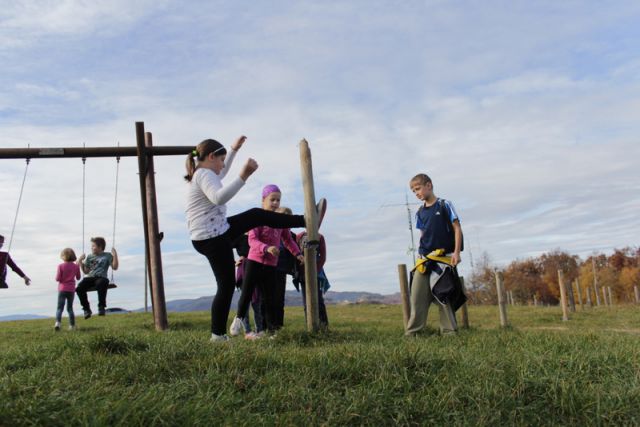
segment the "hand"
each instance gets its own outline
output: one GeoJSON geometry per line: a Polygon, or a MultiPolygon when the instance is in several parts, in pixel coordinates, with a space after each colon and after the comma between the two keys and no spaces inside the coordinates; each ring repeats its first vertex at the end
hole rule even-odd
{"type": "Polygon", "coordinates": [[[244,165],[240,174],[240,178],[244,181],[245,181],[256,171],[258,167],[258,163],[253,159],[249,158],[244,165]]]}
{"type": "Polygon", "coordinates": [[[451,263],[453,266],[457,266],[461,261],[460,254],[459,252],[454,252],[451,258],[451,263]]]}
{"type": "Polygon", "coordinates": [[[78,263],[80,264],[84,263],[83,262],[86,257],[85,253],[84,255],[83,253],[78,259],[78,263]]]}
{"type": "Polygon", "coordinates": [[[28,286],[32,283],[30,278],[26,276],[24,278],[25,285],[28,286]]]}
{"type": "Polygon", "coordinates": [[[236,260],[235,265],[238,266],[244,261],[245,258],[246,257],[242,256],[237,259],[239,260],[236,260]]]}
{"type": "Polygon", "coordinates": [[[240,136],[231,146],[231,149],[235,151],[238,151],[242,146],[246,140],[246,136],[242,135],[244,136],[240,136]]]}
{"type": "Polygon", "coordinates": [[[278,257],[280,252],[278,247],[272,246],[271,246],[267,248],[267,252],[276,257],[278,257]]]}
{"type": "Polygon", "coordinates": [[[115,248],[113,248],[111,249],[111,253],[113,256],[117,256],[117,252],[115,248]]]}
{"type": "Polygon", "coordinates": [[[304,264],[304,256],[302,255],[298,255],[297,257],[297,261],[298,260],[300,264],[304,264]]]}

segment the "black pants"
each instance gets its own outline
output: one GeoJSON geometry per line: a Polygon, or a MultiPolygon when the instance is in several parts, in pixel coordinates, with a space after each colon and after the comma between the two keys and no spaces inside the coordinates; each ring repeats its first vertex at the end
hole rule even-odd
{"type": "Polygon", "coordinates": [[[285,299],[286,287],[287,273],[280,271],[276,271],[275,283],[274,290],[274,303],[275,305],[274,310],[276,329],[282,328],[284,323],[284,315],[285,299]]]}
{"type": "Polygon", "coordinates": [[[106,301],[109,279],[102,277],[84,277],[79,283],[76,289],[76,293],[80,301],[82,307],[84,311],[91,311],[87,295],[87,289],[91,288],[95,286],[98,296],[98,304],[99,310],[104,310],[106,307],[106,301]]]}
{"type": "Polygon", "coordinates": [[[227,218],[230,228],[222,235],[209,239],[198,241],[192,241],[194,248],[208,259],[217,283],[217,291],[212,303],[211,312],[211,332],[217,335],[221,335],[225,333],[228,316],[235,286],[235,263],[233,254],[232,243],[236,238],[248,231],[259,226],[267,226],[275,228],[296,228],[305,226],[304,215],[290,215],[277,213],[258,208],[254,208],[239,214],[227,218]]]}
{"type": "Polygon", "coordinates": [[[255,288],[259,290],[261,302],[261,312],[265,330],[272,332],[277,329],[277,320],[275,296],[275,289],[276,267],[263,264],[251,260],[247,260],[241,295],[238,304],[238,308],[237,317],[244,319],[247,315],[252,296],[255,288]]]}

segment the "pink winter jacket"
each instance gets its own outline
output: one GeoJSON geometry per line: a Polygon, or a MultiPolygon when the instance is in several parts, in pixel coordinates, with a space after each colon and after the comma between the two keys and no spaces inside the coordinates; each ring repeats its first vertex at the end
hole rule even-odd
{"type": "Polygon", "coordinates": [[[278,257],[267,252],[267,248],[271,246],[280,247],[281,240],[288,251],[296,257],[301,254],[299,248],[291,236],[289,229],[276,229],[266,226],[262,226],[252,229],[248,234],[249,250],[248,259],[260,263],[271,266],[277,266],[278,257]]]}

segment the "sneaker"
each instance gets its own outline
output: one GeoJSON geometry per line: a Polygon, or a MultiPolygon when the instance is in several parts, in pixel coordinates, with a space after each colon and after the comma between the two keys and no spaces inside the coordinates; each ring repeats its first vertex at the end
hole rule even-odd
{"type": "Polygon", "coordinates": [[[217,335],[213,333],[210,339],[210,342],[215,343],[222,343],[227,342],[230,340],[229,336],[225,335],[217,335]]]}
{"type": "Polygon", "coordinates": [[[55,322],[54,329],[56,331],[60,331],[60,326],[61,326],[60,322],[55,322]]]}
{"type": "Polygon", "coordinates": [[[316,208],[318,216],[318,229],[319,229],[321,225],[327,209],[327,201],[325,198],[321,198],[318,202],[316,206],[316,208]]]}
{"type": "Polygon", "coordinates": [[[70,325],[68,328],[69,331],[73,331],[76,330],[76,326],[74,325],[70,325]]]}
{"type": "Polygon", "coordinates": [[[104,309],[99,309],[99,311],[98,315],[101,316],[105,316],[106,314],[106,310],[104,309]]]}
{"type": "Polygon", "coordinates": [[[92,314],[92,311],[90,310],[84,310],[84,319],[87,319],[91,318],[92,314]]]}
{"type": "Polygon", "coordinates": [[[235,317],[229,329],[229,335],[232,336],[238,336],[244,329],[244,327],[242,319],[238,317],[235,317]]]}
{"type": "Polygon", "coordinates": [[[262,338],[262,335],[258,333],[248,332],[250,333],[245,334],[245,339],[248,340],[257,340],[262,338]]]}

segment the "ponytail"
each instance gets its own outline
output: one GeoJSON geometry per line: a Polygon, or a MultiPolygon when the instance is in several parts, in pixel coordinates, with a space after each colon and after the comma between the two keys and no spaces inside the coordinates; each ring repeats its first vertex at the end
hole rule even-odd
{"type": "Polygon", "coordinates": [[[221,143],[213,139],[206,139],[197,145],[193,151],[187,155],[185,164],[186,170],[186,174],[183,179],[190,183],[197,168],[196,159],[200,162],[205,160],[208,155],[212,153],[216,156],[226,155],[227,151],[221,143]]]}

